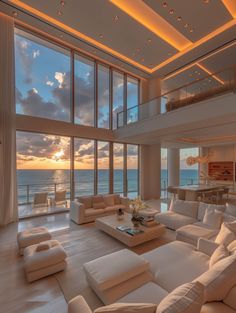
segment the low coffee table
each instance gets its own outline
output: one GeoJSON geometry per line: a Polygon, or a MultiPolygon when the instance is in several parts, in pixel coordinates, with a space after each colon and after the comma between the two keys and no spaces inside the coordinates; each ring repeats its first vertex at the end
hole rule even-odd
{"type": "Polygon", "coordinates": [[[165,226],[161,224],[157,224],[156,226],[148,227],[141,225],[137,228],[143,231],[142,233],[131,235],[123,231],[118,230],[116,226],[126,226],[133,229],[133,225],[131,221],[131,214],[125,213],[123,220],[118,220],[117,215],[112,215],[103,217],[96,219],[95,223],[97,228],[105,232],[111,236],[122,242],[126,245],[130,247],[136,246],[143,243],[157,238],[164,234],[165,230],[165,226]]]}

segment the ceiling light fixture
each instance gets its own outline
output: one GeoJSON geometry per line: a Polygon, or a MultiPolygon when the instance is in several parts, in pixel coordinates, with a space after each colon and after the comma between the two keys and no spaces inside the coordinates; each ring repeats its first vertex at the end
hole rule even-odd
{"type": "Polygon", "coordinates": [[[60,34],[59,37],[62,38],[63,38],[63,34],[60,34]]]}
{"type": "Polygon", "coordinates": [[[146,41],[149,43],[153,42],[152,41],[150,38],[146,41]]]}
{"type": "Polygon", "coordinates": [[[60,17],[63,13],[61,10],[58,10],[57,13],[60,17]]]}
{"type": "Polygon", "coordinates": [[[181,16],[178,16],[177,19],[179,22],[183,19],[182,18],[181,16]]]}
{"type": "Polygon", "coordinates": [[[65,1],[61,0],[63,1],[60,1],[60,5],[63,6],[65,5],[65,1]]]}
{"type": "Polygon", "coordinates": [[[117,22],[119,20],[119,16],[117,15],[115,15],[114,20],[117,22]]]}
{"type": "Polygon", "coordinates": [[[187,24],[186,22],[184,25],[185,28],[188,28],[189,26],[188,22],[187,24]]]}
{"type": "Polygon", "coordinates": [[[171,9],[169,12],[170,15],[173,15],[174,13],[174,9],[171,9]]]}
{"type": "Polygon", "coordinates": [[[13,11],[13,13],[12,13],[14,17],[18,17],[18,12],[17,11],[13,11]]]}
{"type": "Polygon", "coordinates": [[[192,28],[190,28],[189,32],[192,33],[194,32],[194,29],[192,28]]]}
{"type": "Polygon", "coordinates": [[[105,37],[101,34],[99,34],[99,38],[102,39],[105,37]]]}
{"type": "Polygon", "coordinates": [[[168,5],[167,2],[163,2],[162,5],[165,9],[168,5]]]}

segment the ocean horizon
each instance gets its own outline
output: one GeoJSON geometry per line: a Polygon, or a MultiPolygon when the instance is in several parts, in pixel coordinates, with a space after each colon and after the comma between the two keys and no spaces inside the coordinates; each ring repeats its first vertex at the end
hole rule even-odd
{"type": "MultiPolygon", "coordinates": [[[[32,170],[28,169],[19,169],[17,172],[18,194],[18,204],[26,203],[28,199],[31,202],[35,193],[40,192],[48,192],[49,196],[53,196],[55,190],[66,189],[68,199],[70,196],[70,170],[62,169],[51,170],[37,169],[32,170]]],[[[75,191],[75,197],[94,194],[94,170],[82,169],[74,171],[75,191]]],[[[138,184],[138,171],[135,169],[127,169],[127,176],[128,192],[131,198],[137,196],[138,184]]],[[[198,182],[198,170],[194,169],[180,169],[180,184],[182,185],[196,183],[198,182]]],[[[104,194],[109,192],[109,170],[103,169],[98,170],[98,194],[104,194]]],[[[114,193],[123,193],[123,170],[119,169],[114,169],[114,193]]],[[[166,169],[161,170],[161,187],[163,191],[168,185],[167,181],[168,173],[166,169]]]]}

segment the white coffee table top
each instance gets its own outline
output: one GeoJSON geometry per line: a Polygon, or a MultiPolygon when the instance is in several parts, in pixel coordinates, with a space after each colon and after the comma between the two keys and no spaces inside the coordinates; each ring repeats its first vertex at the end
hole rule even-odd
{"type": "Polygon", "coordinates": [[[123,225],[134,229],[133,224],[131,221],[131,214],[125,213],[123,221],[118,219],[116,214],[108,216],[103,217],[96,219],[96,227],[130,247],[135,246],[140,244],[157,238],[161,236],[165,231],[164,225],[160,224],[150,227],[146,227],[141,225],[137,228],[143,231],[143,232],[139,234],[133,236],[123,231],[118,230],[117,227],[123,225]]]}

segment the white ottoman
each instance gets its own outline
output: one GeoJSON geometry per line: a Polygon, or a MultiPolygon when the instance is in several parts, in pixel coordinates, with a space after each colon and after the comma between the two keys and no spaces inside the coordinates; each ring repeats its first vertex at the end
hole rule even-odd
{"type": "Polygon", "coordinates": [[[65,250],[57,240],[48,240],[50,241],[45,241],[38,244],[29,246],[24,249],[24,260],[25,262],[24,267],[26,275],[27,281],[31,282],[55,273],[64,270],[66,266],[66,258],[67,256],[65,250]]]}
{"type": "Polygon", "coordinates": [[[91,287],[102,301],[105,304],[109,304],[124,296],[133,290],[152,280],[153,278],[149,271],[149,263],[140,256],[129,250],[124,249],[96,259],[84,264],[84,268],[87,280],[91,287]]]}
{"type": "Polygon", "coordinates": [[[50,240],[52,237],[50,233],[48,232],[47,228],[43,227],[38,227],[36,228],[29,229],[18,233],[17,236],[17,241],[20,255],[23,255],[24,249],[29,246],[39,243],[43,241],[50,240]]]}
{"type": "Polygon", "coordinates": [[[190,225],[186,225],[176,230],[176,240],[182,241],[193,245],[196,246],[197,246],[198,240],[200,238],[210,239],[211,238],[218,233],[218,230],[211,229],[207,227],[201,227],[200,225],[192,224],[190,225]]]}

